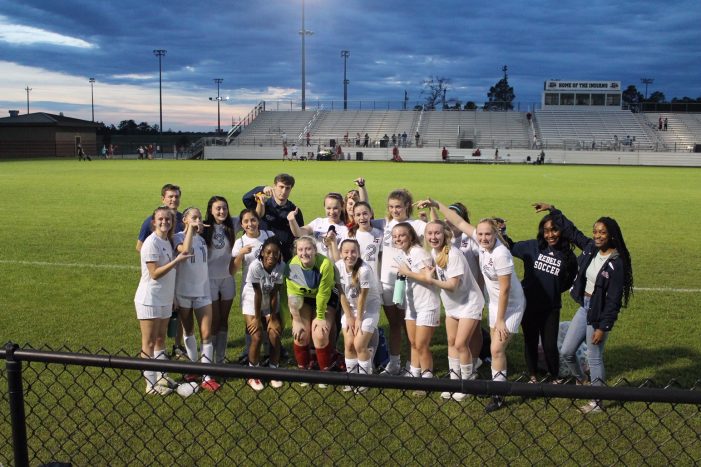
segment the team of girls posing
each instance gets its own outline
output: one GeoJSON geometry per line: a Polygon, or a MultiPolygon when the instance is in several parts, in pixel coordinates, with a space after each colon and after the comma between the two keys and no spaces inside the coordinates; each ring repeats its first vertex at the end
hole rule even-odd
{"type": "MultiPolygon", "coordinates": [[[[346,371],[371,374],[381,306],[388,320],[390,357],[383,373],[395,375],[402,372],[400,357],[402,334],[406,334],[410,345],[409,374],[415,377],[433,378],[434,363],[430,345],[444,306],[450,378],[467,380],[476,378],[482,335],[480,324],[486,296],[488,305],[492,379],[505,382],[507,374],[506,349],[520,325],[523,329],[527,367],[532,381],[536,381],[538,340],[542,341],[549,377],[560,383],[557,343],[562,292],[573,286],[570,294],[580,304],[561,349],[569,370],[581,384],[587,379],[574,356],[579,345],[586,339],[592,384],[604,384],[603,346],[622,306],[628,305],[633,279],[630,257],[617,222],[604,216],[595,223],[593,239],[586,238],[560,211],[545,203],[535,203],[536,212],[550,211],[540,222],[536,239],[514,243],[510,251],[493,218],[482,219],[473,227],[464,204],[446,205],[431,199],[415,202],[407,189],[394,190],[388,195],[386,218],[375,220],[362,179],[356,179],[357,189],[344,196],[332,192],[324,197],[325,216],[300,227],[297,208],[287,214],[291,234],[296,238],[289,264],[282,262],[284,247],[272,232],[260,229],[262,198],[255,209],[244,209],[238,218],[231,218],[226,198],[215,196],[210,199],[204,219],[197,208],[188,208],[183,215],[184,230],[173,236],[174,211],[159,207],[152,216],[153,232],[142,247],[142,278],[135,299],[142,332],[142,355],[146,358],[165,358],[164,343],[166,327],[175,296],[183,323],[188,358],[198,360],[193,316],[197,318],[201,335],[200,362],[223,362],[228,336],[228,317],[235,294],[234,273],[242,270],[241,305],[250,339],[249,365],[259,365],[261,344],[266,339],[270,346],[270,366],[279,365],[283,301],[291,313],[295,358],[300,368],[310,368],[315,360],[321,370],[329,370],[336,362],[337,331],[343,331],[346,371]],[[414,206],[431,209],[431,222],[411,218],[414,206]],[[524,277],[522,285],[515,274],[513,256],[524,260],[524,277]],[[583,251],[577,261],[573,254],[574,244],[583,251]],[[235,234],[241,226],[243,233],[237,240],[235,234]]],[[[165,375],[146,372],[147,392],[163,394],[172,391],[172,380],[165,375]]],[[[581,409],[586,413],[603,410],[600,401],[592,401],[581,409]]],[[[486,408],[489,412],[502,407],[504,400],[496,395],[486,408]]],[[[200,386],[213,391],[220,385],[205,375],[200,386]]],[[[442,393],[442,398],[463,400],[464,393],[442,393]]],[[[261,380],[252,379],[247,382],[255,390],[264,389],[261,380]]],[[[271,387],[280,387],[283,383],[271,380],[271,387]]],[[[344,388],[361,393],[365,388],[344,388]]]]}

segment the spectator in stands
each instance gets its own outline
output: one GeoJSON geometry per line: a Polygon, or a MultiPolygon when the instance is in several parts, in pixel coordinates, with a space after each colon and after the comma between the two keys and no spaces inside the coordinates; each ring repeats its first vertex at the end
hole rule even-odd
{"type": "Polygon", "coordinates": [[[442,160],[444,162],[448,162],[449,153],[448,152],[447,148],[444,146],[443,146],[441,154],[442,160]]]}
{"type": "MultiPolygon", "coordinates": [[[[578,383],[583,383],[586,378],[575,355],[577,349],[583,341],[587,341],[587,358],[590,369],[590,379],[593,385],[605,385],[605,375],[603,355],[605,343],[622,307],[626,307],[633,292],[633,272],[630,254],[626,246],[619,224],[611,217],[600,217],[593,226],[593,238],[588,238],[560,211],[553,206],[545,203],[535,203],[536,212],[549,211],[557,223],[562,226],[561,236],[575,244],[582,252],[578,259],[578,272],[570,292],[571,296],[580,306],[571,322],[561,348],[561,353],[571,373],[575,375],[578,383]]],[[[579,409],[584,413],[600,412],[604,409],[600,400],[593,400],[579,409]]]]}
{"type": "Polygon", "coordinates": [[[393,148],[392,153],[392,157],[391,161],[396,162],[403,162],[403,160],[400,155],[398,147],[395,145],[393,148]]]}
{"type": "Polygon", "coordinates": [[[298,148],[296,144],[297,143],[293,143],[291,149],[291,158],[290,160],[298,159],[298,148]]]}
{"type": "Polygon", "coordinates": [[[664,119],[663,126],[663,130],[666,131],[668,130],[668,119],[666,116],[664,119]]]}
{"type": "Polygon", "coordinates": [[[660,132],[663,128],[663,119],[661,115],[660,115],[658,119],[658,129],[660,132]]]}
{"type": "Polygon", "coordinates": [[[368,147],[369,143],[369,137],[368,133],[365,133],[364,138],[363,147],[368,147]]]}
{"type": "Polygon", "coordinates": [[[231,273],[233,260],[231,254],[237,232],[240,228],[239,218],[230,216],[228,201],[224,197],[215,195],[209,199],[204,224],[206,225],[203,234],[208,250],[207,256],[210,288],[210,297],[212,301],[212,332],[215,354],[214,359],[216,363],[224,363],[228,341],[228,322],[231,309],[236,292],[235,280],[231,273]]]}
{"type": "MultiPolygon", "coordinates": [[[[489,295],[489,318],[491,337],[492,379],[496,381],[506,381],[507,373],[506,349],[513,336],[518,330],[525,307],[525,299],[521,285],[516,277],[512,255],[501,239],[495,219],[483,219],[474,227],[463,219],[454,211],[437,201],[429,199],[417,203],[419,207],[437,207],[450,223],[477,241],[480,247],[480,264],[485,285],[489,295]]],[[[488,413],[497,410],[505,404],[502,396],[493,396],[492,401],[484,408],[488,413]]]]}
{"type": "Polygon", "coordinates": [[[346,130],[345,134],[344,135],[344,144],[347,146],[349,146],[350,143],[348,131],[346,130]]]}
{"type": "Polygon", "coordinates": [[[357,147],[359,147],[361,144],[361,135],[358,131],[356,134],[355,145],[357,147]]]}
{"type": "Polygon", "coordinates": [[[336,147],[335,155],[335,159],[338,161],[342,161],[344,159],[344,155],[342,150],[342,146],[339,144],[337,144],[336,147]]]}
{"type": "Polygon", "coordinates": [[[420,145],[420,135],[418,131],[415,134],[416,147],[419,147],[420,145]]]}
{"type": "Polygon", "coordinates": [[[405,130],[402,134],[402,146],[405,147],[407,146],[407,134],[405,130]]]}
{"type": "Polygon", "coordinates": [[[287,136],[286,132],[283,131],[282,136],[282,144],[286,146],[287,144],[287,136]]]}
{"type": "Polygon", "coordinates": [[[311,146],[311,140],[310,142],[311,135],[309,131],[307,131],[306,134],[306,146],[309,147],[311,146]]]}
{"type": "Polygon", "coordinates": [[[532,149],[537,149],[538,143],[537,135],[534,134],[533,139],[532,145],[532,149]]]}
{"type": "Polygon", "coordinates": [[[479,157],[481,156],[481,152],[478,146],[472,153],[472,157],[479,157]]]}
{"type": "Polygon", "coordinates": [[[333,262],[323,255],[317,252],[315,239],[304,235],[295,241],[295,255],[289,263],[286,278],[286,284],[289,308],[292,316],[292,329],[294,353],[299,368],[306,369],[310,367],[310,340],[314,344],[319,368],[323,371],[329,371],[336,358],[335,346],[336,312],[339,302],[338,294],[335,289],[335,274],[333,262]]]}
{"type": "Polygon", "coordinates": [[[495,150],[494,159],[495,161],[499,160],[499,151],[497,147],[495,150]]]}
{"type": "MultiPolygon", "coordinates": [[[[168,324],[172,313],[175,293],[176,265],[189,259],[192,255],[186,253],[176,256],[171,245],[175,221],[173,211],[167,207],[159,207],[152,213],[152,225],[153,233],[147,237],[140,251],[141,263],[141,278],[134,299],[137,318],[140,324],[141,336],[141,357],[166,360],[165,341],[168,324]]],[[[146,394],[168,395],[178,385],[162,372],[144,371],[146,382],[146,394]]]]}
{"type": "Polygon", "coordinates": [[[393,146],[397,144],[397,137],[395,133],[393,133],[393,135],[391,137],[392,144],[393,146]]]}
{"type": "Polygon", "coordinates": [[[385,133],[381,140],[382,141],[381,146],[382,147],[388,147],[390,138],[387,134],[388,133],[385,133]]]}
{"type": "Polygon", "coordinates": [[[288,150],[287,145],[283,145],[283,161],[287,160],[288,158],[288,150]]]}
{"type": "Polygon", "coordinates": [[[511,248],[512,255],[523,261],[524,273],[522,284],[526,300],[526,307],[521,324],[523,331],[525,350],[525,358],[531,383],[537,382],[538,353],[539,340],[542,343],[549,377],[553,380],[559,379],[559,354],[557,345],[561,306],[561,294],[570,288],[577,271],[577,263],[572,244],[560,234],[562,229],[551,215],[546,215],[540,221],[536,238],[531,240],[515,242],[511,248]]]}

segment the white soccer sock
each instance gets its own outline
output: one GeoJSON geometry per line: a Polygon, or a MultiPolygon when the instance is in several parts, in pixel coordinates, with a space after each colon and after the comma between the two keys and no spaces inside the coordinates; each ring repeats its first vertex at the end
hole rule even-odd
{"type": "MultiPolygon", "coordinates": [[[[165,349],[154,349],[154,356],[153,358],[157,360],[166,360],[166,354],[165,349]]],[[[162,379],[165,375],[165,373],[163,372],[154,372],[155,374],[155,379],[156,383],[162,379]]]]}
{"type": "Polygon", "coordinates": [[[492,380],[495,381],[507,381],[507,370],[496,370],[492,369],[492,380]]]}
{"type": "Polygon", "coordinates": [[[185,336],[184,339],[184,343],[188,357],[192,363],[197,361],[197,342],[196,338],[193,333],[193,335],[185,336]]]}
{"type": "Polygon", "coordinates": [[[366,374],[368,375],[373,374],[373,367],[372,360],[369,360],[365,361],[358,361],[359,367],[359,373],[362,374],[366,374]]]}
{"type": "Polygon", "coordinates": [[[226,351],[228,342],[228,330],[226,331],[219,331],[216,338],[215,359],[216,363],[223,363],[226,355],[226,351]]]}
{"type": "Polygon", "coordinates": [[[412,377],[416,377],[420,378],[421,376],[421,368],[415,367],[410,365],[410,366],[409,370],[412,377]]]}
{"type": "Polygon", "coordinates": [[[346,371],[349,373],[358,373],[358,360],[357,358],[353,359],[349,358],[346,358],[345,361],[346,367],[346,371]]]}
{"type": "MultiPolygon", "coordinates": [[[[205,363],[209,364],[213,363],[213,356],[214,348],[213,344],[209,341],[203,341],[202,346],[202,354],[200,360],[201,363],[205,363]]],[[[203,375],[203,380],[206,381],[210,380],[212,378],[208,375],[203,375]]]]}
{"type": "Polygon", "coordinates": [[[143,373],[149,387],[150,386],[151,387],[155,385],[157,381],[156,374],[156,372],[149,370],[147,370],[143,372],[143,373]]]}
{"type": "Polygon", "coordinates": [[[401,364],[400,355],[390,355],[390,359],[389,362],[388,367],[396,368],[400,368],[401,364]]]}
{"type": "Polygon", "coordinates": [[[461,366],[458,358],[448,357],[449,368],[450,372],[450,379],[460,379],[461,375],[461,370],[462,366],[461,366]]]}
{"type": "Polygon", "coordinates": [[[460,378],[463,379],[470,379],[473,373],[473,365],[471,364],[461,364],[459,365],[460,369],[460,378]]]}

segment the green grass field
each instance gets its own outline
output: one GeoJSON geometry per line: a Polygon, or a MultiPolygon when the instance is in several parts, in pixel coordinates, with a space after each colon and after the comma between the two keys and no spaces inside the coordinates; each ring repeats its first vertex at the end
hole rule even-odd
{"type": "MultiPolygon", "coordinates": [[[[551,166],[493,166],[371,163],[303,163],[211,161],[34,161],[0,163],[0,213],[6,221],[0,232],[0,340],[41,347],[138,352],[140,339],[132,301],[139,277],[139,258],[134,248],[140,224],[159,202],[160,186],[169,181],[183,187],[182,208],[193,204],[204,209],[211,194],[227,196],[234,214],[242,208],[241,195],[257,184],[270,184],[276,173],[286,170],[298,179],[291,198],[303,209],[307,221],[323,215],[322,199],[325,192],[348,190],[357,176],[365,177],[373,206],[381,214],[387,192],[397,187],[408,187],[417,199],[429,196],[448,202],[460,200],[469,206],[473,219],[495,215],[507,218],[510,236],[516,240],[534,238],[540,216],[532,212],[531,201],[548,201],[560,207],[585,233],[601,214],[618,219],[632,255],[637,289],[628,309],[624,310],[609,339],[605,355],[609,382],[655,380],[659,386],[673,378],[688,389],[701,377],[701,323],[695,315],[701,307],[701,218],[697,215],[701,199],[701,170],[695,169],[551,166]]],[[[295,458],[296,443],[307,445],[303,453],[322,463],[353,464],[431,462],[432,456],[420,451],[413,430],[420,426],[422,438],[441,453],[450,442],[472,449],[485,461],[496,455],[509,462],[557,464],[586,462],[667,463],[655,447],[663,443],[671,456],[682,449],[654,436],[659,417],[669,417],[669,406],[658,406],[653,415],[644,404],[628,404],[622,409],[611,409],[607,419],[585,425],[568,400],[514,404],[494,417],[483,417],[481,400],[441,405],[436,395],[420,402],[391,389],[366,400],[333,391],[318,408],[317,439],[297,430],[300,397],[316,408],[317,392],[293,388],[274,396],[268,390],[259,398],[240,381],[229,381],[219,393],[183,400],[175,396],[164,399],[143,399],[140,375],[70,367],[49,372],[42,365],[32,364],[25,377],[33,383],[27,402],[32,409],[30,451],[46,462],[51,458],[71,458],[78,464],[123,462],[129,464],[178,461],[195,462],[206,451],[214,462],[234,458],[263,462],[287,463],[279,454],[264,458],[277,444],[258,444],[269,432],[255,425],[256,417],[266,417],[271,435],[297,463],[306,463],[302,452],[295,458]],[[370,460],[343,451],[327,436],[344,437],[345,423],[362,435],[357,444],[370,451],[391,431],[395,435],[388,449],[370,460]],[[626,451],[634,442],[648,457],[633,452],[612,458],[609,446],[626,451]],[[153,460],[147,452],[131,453],[147,443],[162,455],[153,460]],[[148,438],[143,432],[179,433],[177,443],[169,436],[148,438]],[[220,445],[198,434],[204,431],[225,436],[220,445]],[[594,455],[580,442],[596,433],[594,455]],[[536,445],[555,445],[546,460],[536,445]],[[482,442],[486,432],[504,448],[482,442]],[[188,433],[183,433],[183,420],[194,419],[188,433]],[[188,453],[179,450],[189,443],[195,443],[188,453]],[[144,421],[133,414],[151,414],[144,421]],[[212,414],[224,410],[223,419],[212,414]],[[618,435],[627,426],[626,438],[618,435]]],[[[693,406],[673,411],[675,429],[693,441],[700,431],[693,406]]],[[[236,358],[243,346],[243,322],[236,302],[230,325],[229,358],[236,358]]],[[[510,379],[524,371],[522,343],[519,335],[508,350],[510,379]]],[[[438,330],[433,345],[437,373],[447,372],[445,333],[438,330]]],[[[569,320],[577,306],[566,296],[562,316],[569,320]]],[[[0,463],[11,460],[11,448],[0,444],[0,463]]],[[[441,458],[447,463],[459,463],[463,458],[452,453],[441,458]]],[[[9,424],[0,424],[0,435],[8,440],[9,424]]],[[[694,447],[688,461],[699,461],[701,454],[694,447]]],[[[288,329],[283,342],[289,347],[292,340],[288,329]]],[[[0,419],[9,420],[4,407],[0,419]]]]}
{"type": "MultiPolygon", "coordinates": [[[[688,386],[701,376],[701,322],[694,316],[701,307],[701,217],[697,215],[701,199],[701,170],[690,169],[625,167],[517,166],[362,163],[296,163],[236,161],[96,161],[86,165],[71,161],[19,161],[0,163],[0,212],[6,221],[0,232],[0,271],[3,281],[0,303],[0,340],[43,346],[138,351],[139,333],[132,302],[139,275],[139,259],[134,247],[140,223],[160,201],[160,187],[167,182],[179,183],[183,191],[181,209],[192,204],[205,209],[208,198],[215,193],[228,198],[233,214],[242,209],[241,195],[257,184],[270,184],[276,172],[288,171],[298,180],[291,197],[302,209],[307,221],[323,216],[322,199],[325,192],[350,190],[353,178],[364,175],[375,212],[382,213],[386,195],[392,188],[407,187],[418,199],[429,195],[446,202],[459,200],[468,205],[473,219],[497,214],[508,220],[508,232],[514,240],[534,238],[540,215],[534,213],[529,203],[540,200],[558,205],[585,233],[601,214],[618,219],[632,254],[637,290],[628,309],[622,312],[607,344],[606,361],[609,380],[653,378],[660,383],[674,377],[688,386]]],[[[229,357],[235,357],[242,347],[243,322],[236,307],[232,313],[229,357]]],[[[520,339],[510,347],[510,374],[517,374],[524,370],[520,339]]],[[[438,331],[434,343],[437,369],[445,369],[445,337],[438,331]]],[[[568,296],[564,299],[563,320],[569,318],[577,308],[568,296]]]]}

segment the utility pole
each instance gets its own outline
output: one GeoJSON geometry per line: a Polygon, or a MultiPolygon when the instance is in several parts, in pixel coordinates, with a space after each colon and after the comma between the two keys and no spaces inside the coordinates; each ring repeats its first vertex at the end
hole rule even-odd
{"type": "Polygon", "coordinates": [[[215,78],[214,81],[216,83],[217,87],[217,95],[215,98],[211,97],[208,99],[211,101],[216,100],[217,102],[217,111],[218,116],[217,121],[218,122],[217,129],[217,134],[221,134],[220,112],[220,105],[222,98],[220,95],[220,85],[223,81],[223,79],[221,78],[215,78]]]}
{"type": "Polygon", "coordinates": [[[347,93],[347,89],[349,82],[347,78],[347,61],[351,53],[347,50],[341,50],[341,56],[344,60],[344,77],[343,81],[344,89],[344,110],[347,110],[347,100],[348,96],[347,93]]]}

